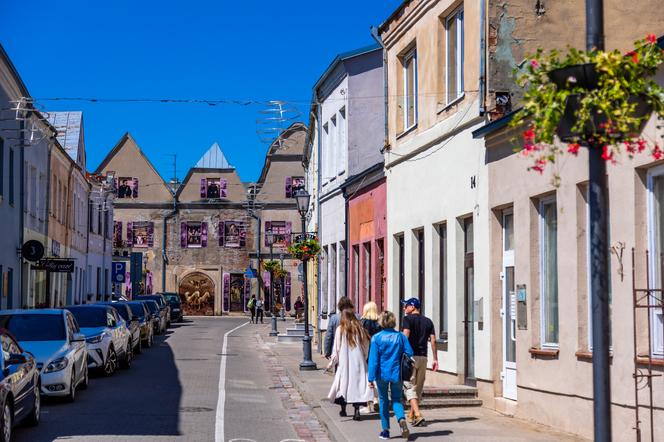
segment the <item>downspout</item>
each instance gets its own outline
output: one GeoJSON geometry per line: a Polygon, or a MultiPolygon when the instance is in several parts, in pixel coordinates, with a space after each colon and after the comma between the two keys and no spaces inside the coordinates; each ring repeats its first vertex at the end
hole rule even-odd
{"type": "MultiPolygon", "coordinates": [[[[343,194],[345,201],[345,238],[346,250],[344,258],[344,286],[345,296],[349,296],[350,289],[349,291],[348,281],[349,277],[348,274],[350,266],[349,264],[348,251],[350,249],[349,234],[350,227],[349,220],[349,200],[350,196],[344,188],[343,194]]],[[[337,263],[338,261],[338,250],[337,252],[337,263]]]]}
{"type": "Polygon", "coordinates": [[[173,196],[173,207],[172,211],[165,215],[163,221],[162,251],[162,292],[166,292],[166,273],[168,261],[166,250],[167,244],[167,224],[168,220],[176,215],[178,211],[177,202],[177,192],[171,189],[173,196]]]}
{"type": "MultiPolygon", "coordinates": [[[[24,207],[25,203],[24,198],[24,178],[25,174],[24,165],[25,135],[24,136],[25,125],[25,121],[21,119],[20,126],[20,153],[19,157],[20,165],[20,169],[19,178],[20,176],[19,191],[20,198],[19,207],[19,247],[22,247],[24,240],[24,207]]],[[[21,255],[19,259],[18,277],[19,283],[19,288],[18,295],[20,300],[23,295],[23,259],[21,255]]],[[[14,307],[13,303],[13,299],[9,298],[7,307],[10,308],[14,307]]],[[[12,297],[14,297],[13,286],[12,289],[12,297]]]]}
{"type": "Polygon", "coordinates": [[[388,148],[389,144],[388,119],[388,73],[387,54],[387,50],[378,32],[378,28],[372,25],[370,32],[375,41],[382,47],[383,53],[383,79],[384,83],[383,87],[384,91],[384,139],[384,145],[381,150],[381,154],[388,148]]]}
{"type": "Polygon", "coordinates": [[[480,58],[479,56],[480,62],[479,70],[480,68],[479,83],[479,116],[485,116],[485,99],[486,91],[485,93],[486,83],[486,9],[486,0],[479,0],[480,4],[480,27],[479,31],[480,37],[480,58]]]}

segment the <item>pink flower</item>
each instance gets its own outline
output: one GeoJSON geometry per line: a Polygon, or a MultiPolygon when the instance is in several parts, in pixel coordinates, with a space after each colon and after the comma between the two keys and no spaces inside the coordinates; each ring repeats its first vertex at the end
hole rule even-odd
{"type": "Polygon", "coordinates": [[[530,62],[532,68],[535,69],[539,69],[540,66],[537,60],[536,59],[532,59],[530,62]]]}
{"type": "Polygon", "coordinates": [[[656,144],[651,153],[652,157],[656,160],[658,160],[664,157],[664,152],[663,152],[658,144],[656,144]]]}
{"type": "Polygon", "coordinates": [[[650,44],[654,44],[657,42],[657,38],[654,34],[650,33],[646,35],[646,42],[647,40],[650,44]]]}
{"type": "Polygon", "coordinates": [[[602,158],[606,161],[611,161],[615,165],[616,161],[614,157],[614,154],[610,149],[608,145],[604,145],[602,149],[602,158]]]}
{"type": "Polygon", "coordinates": [[[568,146],[567,152],[577,156],[580,148],[580,144],[576,143],[569,143],[568,146]]]}
{"type": "Polygon", "coordinates": [[[535,133],[532,128],[530,128],[523,132],[523,134],[524,140],[529,141],[533,141],[535,138],[535,133]]]}

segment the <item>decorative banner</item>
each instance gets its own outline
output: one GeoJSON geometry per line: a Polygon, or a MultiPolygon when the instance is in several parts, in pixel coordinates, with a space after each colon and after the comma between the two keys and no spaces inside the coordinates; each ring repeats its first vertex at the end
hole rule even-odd
{"type": "Polygon", "coordinates": [[[291,194],[293,198],[302,190],[305,190],[305,178],[300,176],[298,177],[292,177],[292,183],[291,194]]]}
{"type": "Polygon", "coordinates": [[[224,221],[224,231],[223,235],[224,239],[224,246],[227,247],[238,248],[242,245],[240,244],[241,238],[241,223],[237,221],[224,221]]]}
{"type": "Polygon", "coordinates": [[[244,299],[245,285],[244,274],[238,274],[234,273],[230,275],[230,311],[244,311],[246,307],[244,304],[244,299]]]}
{"type": "Polygon", "coordinates": [[[132,228],[133,246],[136,247],[145,248],[149,247],[149,241],[150,223],[146,222],[133,222],[132,228]]]}
{"type": "Polygon", "coordinates": [[[228,273],[224,273],[223,276],[223,311],[228,312],[230,308],[230,274],[228,273]]]}
{"type": "Polygon", "coordinates": [[[186,249],[187,245],[187,235],[188,227],[186,222],[181,222],[180,237],[181,247],[186,249]]]}

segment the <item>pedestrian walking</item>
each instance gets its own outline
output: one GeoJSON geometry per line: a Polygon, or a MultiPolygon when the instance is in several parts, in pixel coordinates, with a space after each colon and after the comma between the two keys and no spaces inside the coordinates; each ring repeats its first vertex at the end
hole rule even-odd
{"type": "Polygon", "coordinates": [[[339,325],[342,312],[347,309],[353,310],[354,306],[350,299],[345,296],[340,298],[337,304],[337,312],[329,317],[324,343],[325,357],[329,360],[332,354],[335,335],[335,331],[339,325]]]}
{"type": "MultiPolygon", "coordinates": [[[[361,322],[368,334],[370,338],[382,330],[378,322],[379,317],[377,304],[372,301],[365,303],[363,309],[363,313],[361,318],[361,322]]],[[[366,409],[361,409],[361,412],[368,413],[372,410],[376,412],[379,411],[378,397],[375,384],[371,382],[371,386],[374,392],[373,400],[368,402],[366,409]]]]}
{"type": "Polygon", "coordinates": [[[340,416],[347,416],[346,404],[352,404],[354,408],[353,420],[360,421],[360,406],[365,405],[372,397],[372,392],[368,380],[366,359],[369,348],[369,336],[351,309],[342,310],[340,324],[335,332],[334,347],[328,367],[337,366],[335,376],[328,395],[328,399],[341,406],[340,416]]]}
{"type": "Polygon", "coordinates": [[[259,317],[261,325],[263,323],[263,319],[264,301],[260,298],[259,298],[255,301],[256,315],[255,323],[259,323],[258,322],[259,317]]]}
{"type": "Polygon", "coordinates": [[[251,323],[253,323],[256,316],[256,304],[255,306],[256,300],[256,296],[252,295],[251,299],[248,301],[247,306],[251,314],[251,323]]]}
{"type": "Polygon", "coordinates": [[[410,402],[411,408],[409,412],[408,420],[415,426],[421,426],[425,421],[424,417],[420,414],[419,404],[422,399],[423,390],[426,374],[428,359],[428,353],[427,344],[430,342],[433,358],[432,370],[438,370],[438,363],[436,347],[436,340],[434,324],[430,319],[420,314],[420,308],[421,304],[418,298],[411,298],[402,302],[404,309],[405,315],[403,319],[403,333],[407,336],[414,353],[413,358],[415,362],[413,368],[411,379],[404,382],[406,399],[410,402]]]}
{"type": "Polygon", "coordinates": [[[389,405],[391,400],[394,414],[401,429],[402,437],[408,439],[410,434],[406,420],[402,400],[401,360],[404,353],[409,356],[413,356],[413,351],[407,338],[404,334],[396,330],[396,318],[392,312],[386,311],[380,315],[378,322],[383,330],[375,334],[371,340],[369,353],[368,380],[376,383],[379,397],[381,424],[382,430],[379,436],[380,439],[390,439],[389,405]]]}
{"type": "Polygon", "coordinates": [[[298,296],[294,304],[294,308],[296,313],[296,322],[300,322],[301,321],[304,310],[304,304],[301,297],[299,296],[298,296]]]}

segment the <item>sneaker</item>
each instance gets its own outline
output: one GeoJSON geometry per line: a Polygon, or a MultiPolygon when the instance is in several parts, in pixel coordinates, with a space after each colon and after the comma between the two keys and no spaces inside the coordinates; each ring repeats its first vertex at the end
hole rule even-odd
{"type": "Polygon", "coordinates": [[[408,413],[406,418],[407,422],[412,424],[415,418],[415,415],[412,409],[408,412],[408,413]]]}
{"type": "Polygon", "coordinates": [[[379,439],[383,440],[387,440],[390,439],[390,435],[389,430],[384,430],[380,433],[379,438],[379,439]]]}
{"type": "Polygon", "coordinates": [[[413,420],[412,423],[413,426],[421,426],[425,421],[425,420],[422,415],[416,415],[413,420]]]}
{"type": "Polygon", "coordinates": [[[409,430],[405,419],[403,419],[399,421],[399,424],[401,428],[401,434],[402,438],[407,439],[408,439],[410,435],[410,431],[409,430]]]}

